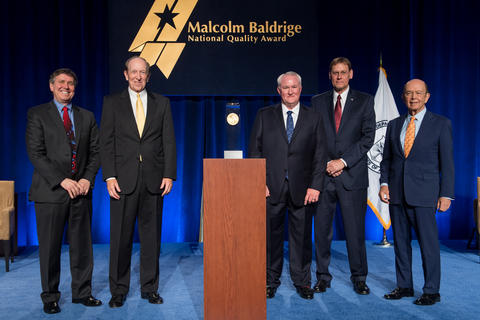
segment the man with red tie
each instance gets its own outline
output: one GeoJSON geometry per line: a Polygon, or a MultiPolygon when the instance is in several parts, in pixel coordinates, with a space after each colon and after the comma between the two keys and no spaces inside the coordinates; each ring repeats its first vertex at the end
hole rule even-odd
{"type": "Polygon", "coordinates": [[[89,306],[99,306],[103,303],[91,296],[91,283],[93,267],[93,258],[91,232],[92,193],[95,177],[100,165],[98,131],[94,115],[89,111],[72,104],[77,82],[76,74],[71,69],[64,68],[54,71],[50,77],[50,89],[53,95],[53,101],[31,108],[28,112],[26,132],[26,146],[28,155],[34,169],[29,197],[29,201],[34,201],[39,245],[39,255],[42,290],[41,297],[44,304],[44,313],[60,313],[59,301],[60,261],[62,241],[65,226],[68,222],[68,239],[70,250],[70,265],[72,280],[72,302],[89,306]]]}
{"type": "Polygon", "coordinates": [[[345,233],[352,282],[354,291],[359,294],[369,294],[369,287],[365,284],[368,271],[365,243],[365,219],[367,200],[368,177],[367,162],[367,153],[374,142],[375,126],[374,100],[371,95],[350,89],[349,82],[353,77],[353,70],[349,59],[342,57],[337,57],[330,62],[329,76],[334,89],[312,97],[312,108],[320,113],[321,120],[325,128],[327,149],[327,163],[323,188],[314,217],[315,244],[317,269],[317,281],[314,287],[315,292],[324,292],[329,288],[332,277],[328,270],[331,256],[330,247],[333,236],[332,223],[337,204],[340,206],[345,233]]]}

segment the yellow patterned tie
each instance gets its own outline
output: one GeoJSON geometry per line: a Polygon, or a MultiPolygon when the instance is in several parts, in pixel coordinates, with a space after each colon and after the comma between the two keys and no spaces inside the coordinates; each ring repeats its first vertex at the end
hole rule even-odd
{"type": "Polygon", "coordinates": [[[404,145],[404,150],[405,158],[407,158],[412,148],[414,142],[415,136],[415,117],[411,117],[410,121],[407,127],[405,136],[404,145]]]}
{"type": "Polygon", "coordinates": [[[139,134],[141,138],[143,131],[145,123],[145,115],[142,100],[140,99],[140,95],[141,94],[137,93],[136,110],[136,121],[139,134]]]}

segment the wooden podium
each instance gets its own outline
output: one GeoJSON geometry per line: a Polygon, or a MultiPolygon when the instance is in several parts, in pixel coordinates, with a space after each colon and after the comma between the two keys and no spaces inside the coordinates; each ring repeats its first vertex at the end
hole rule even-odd
{"type": "Polygon", "coordinates": [[[204,316],[205,320],[230,319],[266,319],[266,212],[265,189],[266,184],[265,159],[204,159],[204,180],[203,184],[204,194],[204,316]]]}

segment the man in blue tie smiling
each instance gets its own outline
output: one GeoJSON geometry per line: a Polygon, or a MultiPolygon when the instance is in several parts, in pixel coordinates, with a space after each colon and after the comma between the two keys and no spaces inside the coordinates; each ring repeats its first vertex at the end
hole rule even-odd
{"type": "Polygon", "coordinates": [[[263,108],[258,111],[251,133],[249,149],[249,158],[266,158],[267,269],[267,298],[273,298],[280,283],[283,263],[283,234],[286,208],[288,212],[289,250],[290,274],[297,291],[303,299],[313,299],[310,270],[312,245],[311,236],[311,212],[305,208],[317,201],[323,184],[323,174],[325,167],[324,130],[316,112],[299,103],[302,87],[301,78],[297,73],[290,71],[279,76],[277,80],[277,91],[281,98],[281,103],[263,108]]]}

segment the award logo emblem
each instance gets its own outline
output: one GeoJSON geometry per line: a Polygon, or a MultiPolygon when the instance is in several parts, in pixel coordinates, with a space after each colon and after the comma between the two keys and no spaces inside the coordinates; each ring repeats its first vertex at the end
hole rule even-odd
{"type": "Polygon", "coordinates": [[[136,36],[130,46],[129,52],[140,52],[140,56],[146,59],[152,67],[156,65],[163,74],[168,79],[182,52],[186,44],[177,41],[179,36],[186,24],[198,0],[156,0],[153,4],[136,36]]]}

